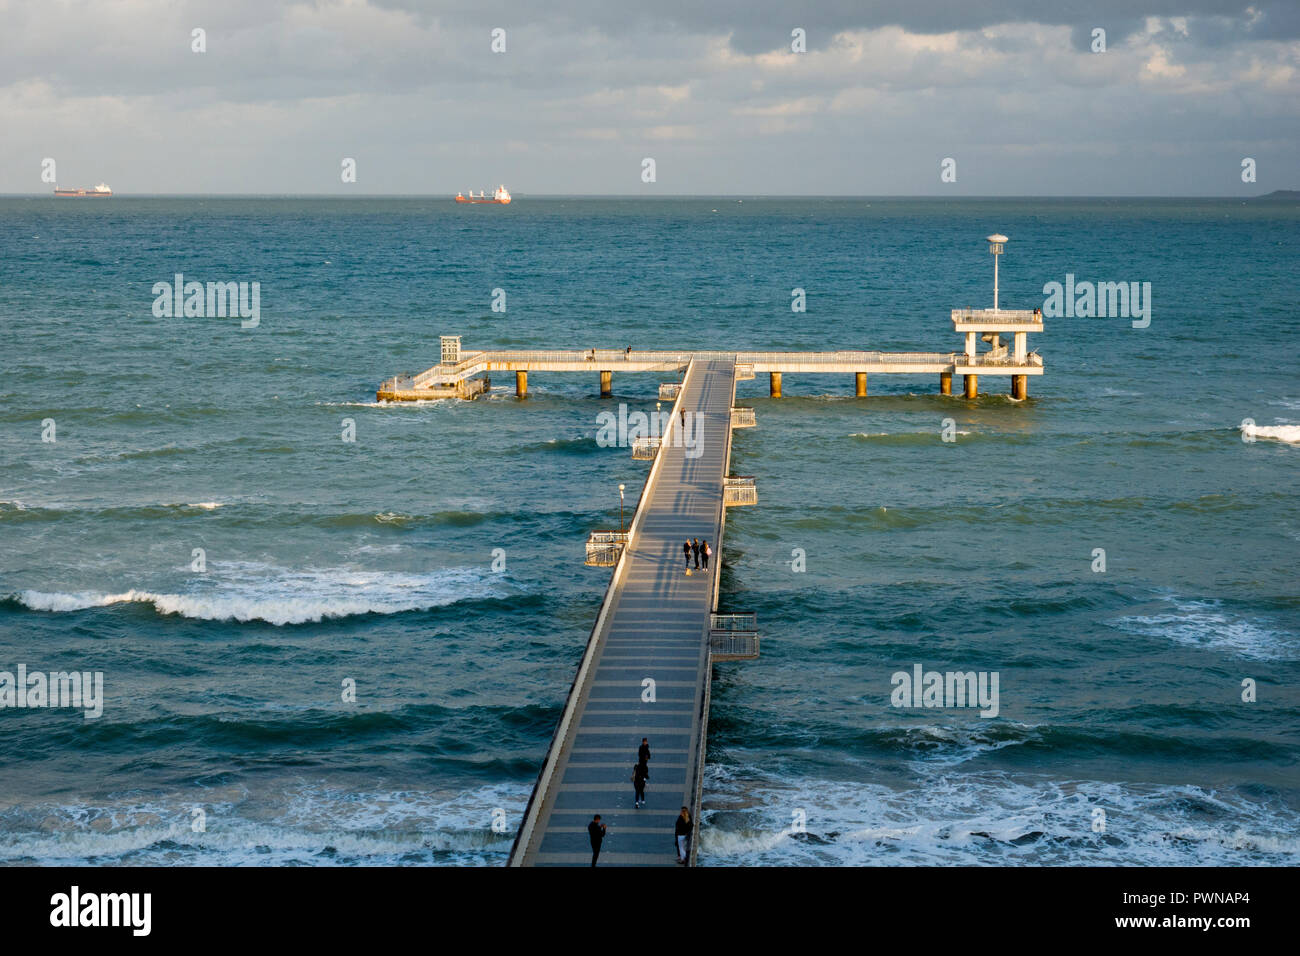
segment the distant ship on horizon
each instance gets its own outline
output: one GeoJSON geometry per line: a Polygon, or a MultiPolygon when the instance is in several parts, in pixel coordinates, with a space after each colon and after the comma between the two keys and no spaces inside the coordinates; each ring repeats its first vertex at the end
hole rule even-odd
{"type": "Polygon", "coordinates": [[[471,189],[468,196],[458,193],[454,200],[459,203],[469,203],[478,204],[482,203],[509,204],[512,200],[509,192],[504,185],[499,185],[492,197],[486,197],[482,189],[476,197],[471,189]]]}
{"type": "Polygon", "coordinates": [[[55,197],[92,197],[107,198],[113,195],[111,188],[108,184],[102,182],[91,189],[78,188],[74,189],[68,188],[55,188],[54,193],[55,197]]]}

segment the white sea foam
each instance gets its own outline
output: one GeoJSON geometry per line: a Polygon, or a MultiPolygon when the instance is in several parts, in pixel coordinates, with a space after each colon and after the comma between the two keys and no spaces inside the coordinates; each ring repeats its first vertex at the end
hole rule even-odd
{"type": "Polygon", "coordinates": [[[1222,865],[1295,864],[1300,861],[1299,821],[1294,811],[1196,787],[1143,785],[1096,781],[1054,781],[1037,777],[1014,779],[1004,774],[936,773],[896,790],[876,783],[808,779],[792,780],[755,776],[753,770],[714,763],[707,769],[699,861],[704,865],[1078,865],[1222,865]],[[1093,831],[1096,808],[1105,810],[1105,832],[1093,831]],[[806,833],[792,830],[796,810],[801,811],[806,833]]]}
{"type": "Polygon", "coordinates": [[[364,401],[320,402],[313,403],[319,406],[330,407],[392,408],[401,407],[411,407],[439,405],[449,402],[460,401],[457,399],[420,399],[416,400],[390,401],[378,401],[374,400],[364,401]]]}
{"type": "Polygon", "coordinates": [[[204,791],[159,802],[16,806],[0,811],[0,861],[34,861],[47,865],[87,864],[118,860],[147,864],[292,865],[391,865],[414,854],[429,860],[436,851],[439,863],[498,863],[504,861],[530,789],[517,783],[453,792],[421,791],[355,792],[313,783],[274,793],[204,791]],[[192,830],[193,808],[203,808],[207,825],[203,833],[192,830]],[[499,833],[492,829],[493,810],[505,809],[507,829],[499,833]]]}
{"type": "Polygon", "coordinates": [[[1251,424],[1240,426],[1244,436],[1259,439],[1268,439],[1291,443],[1300,442],[1300,425],[1285,425],[1263,426],[1251,424]]]}
{"type": "MultiPolygon", "coordinates": [[[[882,432],[869,433],[867,432],[850,433],[848,437],[859,438],[890,437],[894,433],[882,432]]],[[[927,437],[931,437],[934,433],[928,432],[912,432],[908,433],[898,433],[901,435],[919,435],[927,437]]],[[[970,435],[972,433],[967,430],[957,430],[951,434],[962,436],[970,435]]]]}
{"type": "Polygon", "coordinates": [[[1161,638],[1190,646],[1228,650],[1244,658],[1259,660],[1287,660],[1300,659],[1300,638],[1286,633],[1262,619],[1252,619],[1230,613],[1218,601],[1197,601],[1166,597],[1166,601],[1172,606],[1168,612],[1120,617],[1113,625],[1125,631],[1150,637],[1161,638]]]}
{"type": "Polygon", "coordinates": [[[368,613],[391,614],[446,605],[464,599],[498,596],[496,583],[485,569],[451,568],[420,574],[342,569],[289,569],[250,563],[213,563],[189,592],[175,593],[133,588],[121,591],[44,592],[32,590],[20,591],[16,599],[34,611],[67,612],[126,603],[151,604],[158,613],[208,620],[262,621],[276,625],[299,624],[368,613]]]}

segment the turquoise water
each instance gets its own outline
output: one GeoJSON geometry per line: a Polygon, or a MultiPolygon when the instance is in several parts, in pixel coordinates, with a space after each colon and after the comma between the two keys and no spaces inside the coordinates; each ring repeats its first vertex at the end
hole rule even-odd
{"type": "Polygon", "coordinates": [[[1003,307],[1039,307],[1047,281],[1150,281],[1151,327],[1135,330],[1127,319],[1051,319],[1031,342],[1047,363],[1024,404],[1008,400],[1005,380],[982,378],[980,399],[940,398],[935,377],[871,376],[869,400],[854,400],[852,377],[785,376],[785,399],[769,400],[763,378],[739,386],[760,427],[735,433],[733,471],[758,476],[761,504],[728,515],[723,603],[759,613],[763,658],[715,668],[701,864],[1299,863],[1300,829],[1300,507],[1294,494],[1300,402],[1296,207],[1223,201],[1017,200],[527,199],[506,207],[459,208],[445,200],[115,199],[100,204],[0,198],[0,669],[103,671],[104,715],[94,720],[68,709],[0,709],[0,861],[15,863],[503,863],[608,578],[580,563],[586,532],[617,521],[617,484],[639,490],[647,465],[595,442],[598,413],[619,403],[652,410],[658,378],[614,375],[614,402],[599,400],[596,377],[532,374],[527,403],[500,377],[486,401],[375,404],[380,379],[437,362],[438,334],[462,334],[465,347],[960,350],[947,310],[989,302],[988,232],[1010,235],[1000,274],[1003,307]],[[998,672],[1001,713],[891,707],[891,674],[913,667],[998,672]],[[180,272],[189,280],[260,282],[260,320],[154,317],[152,287],[180,272]],[[790,312],[792,288],[807,289],[808,313],[790,312]],[[1254,443],[1241,440],[1246,417],[1265,429],[1254,443]],[[492,313],[492,289],[507,290],[507,313],[492,313]],[[1257,682],[1258,702],[1241,702],[1245,678],[1257,682]]]}

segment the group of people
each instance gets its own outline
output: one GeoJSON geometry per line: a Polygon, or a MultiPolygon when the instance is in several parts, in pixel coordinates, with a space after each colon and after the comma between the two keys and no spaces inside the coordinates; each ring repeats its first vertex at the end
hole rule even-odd
{"type": "MultiPolygon", "coordinates": [[[[639,809],[646,804],[646,783],[649,778],[648,764],[652,754],[647,737],[642,737],[631,779],[634,786],[634,807],[639,809]]],[[[684,865],[689,861],[689,850],[693,827],[689,809],[684,805],[675,821],[674,832],[674,845],[677,855],[677,863],[684,865]]],[[[600,814],[595,814],[587,827],[592,851],[591,867],[595,867],[607,832],[607,827],[600,814]]]]}
{"type": "Polygon", "coordinates": [[[703,543],[697,538],[685,540],[683,548],[687,571],[691,569],[692,558],[694,562],[694,569],[702,569],[707,570],[709,566],[709,559],[712,554],[712,550],[706,539],[703,543]]]}

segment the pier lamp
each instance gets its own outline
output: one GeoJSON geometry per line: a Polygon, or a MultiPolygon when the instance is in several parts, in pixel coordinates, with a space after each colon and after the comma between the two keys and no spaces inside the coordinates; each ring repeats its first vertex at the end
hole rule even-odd
{"type": "Polygon", "coordinates": [[[618,487],[620,495],[620,534],[623,530],[624,516],[624,495],[625,485],[621,482],[618,487]]]}
{"type": "Polygon", "coordinates": [[[999,311],[998,302],[998,258],[1003,252],[1003,244],[1007,242],[1008,238],[1001,234],[996,233],[987,237],[989,244],[989,251],[994,257],[994,305],[993,309],[995,312],[999,311]]]}

